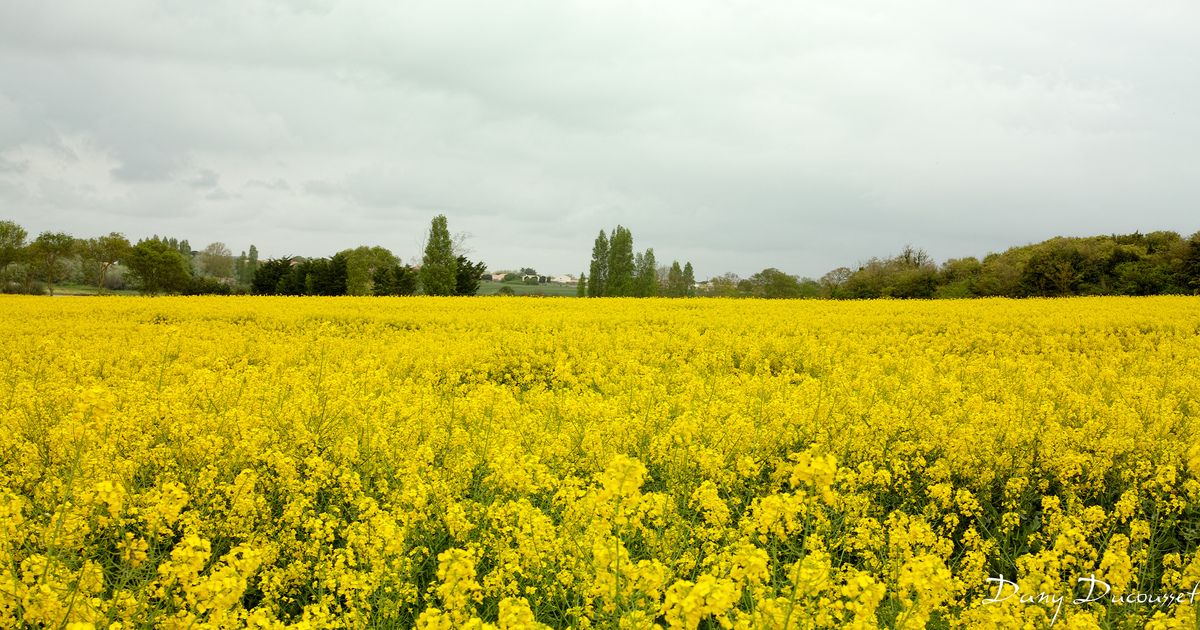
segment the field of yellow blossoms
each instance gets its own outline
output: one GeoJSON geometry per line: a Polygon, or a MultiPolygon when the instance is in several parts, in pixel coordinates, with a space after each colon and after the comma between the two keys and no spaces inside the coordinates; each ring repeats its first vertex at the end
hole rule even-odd
{"type": "Polygon", "coordinates": [[[455,298],[4,298],[0,306],[0,627],[51,628],[747,628],[1196,628],[1200,621],[1200,297],[900,302],[455,298]]]}

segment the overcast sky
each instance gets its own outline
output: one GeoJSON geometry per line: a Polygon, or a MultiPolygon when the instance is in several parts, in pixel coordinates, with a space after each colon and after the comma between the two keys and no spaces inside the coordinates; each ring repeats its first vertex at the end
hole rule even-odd
{"type": "Polygon", "coordinates": [[[637,251],[653,246],[659,262],[691,260],[700,279],[730,271],[746,276],[769,266],[811,277],[913,244],[938,260],[987,253],[1052,237],[1171,230],[1187,235],[1200,229],[1200,10],[1195,1],[1117,2],[925,2],[454,0],[423,3],[371,0],[2,0],[0,4],[0,219],[15,220],[32,234],[53,229],[85,238],[119,230],[134,240],[153,234],[187,238],[194,249],[221,240],[236,253],[255,243],[264,257],[289,254],[324,256],[358,245],[383,245],[409,261],[434,215],[446,214],[452,232],[470,231],[474,257],[494,269],[533,266],[542,273],[577,273],[587,268],[595,235],[620,223],[631,230],[637,251]]]}

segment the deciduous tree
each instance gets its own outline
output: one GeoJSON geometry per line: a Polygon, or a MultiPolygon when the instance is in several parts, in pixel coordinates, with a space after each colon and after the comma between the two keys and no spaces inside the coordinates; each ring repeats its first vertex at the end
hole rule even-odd
{"type": "Polygon", "coordinates": [[[89,239],[81,243],[81,251],[83,255],[97,264],[97,275],[96,282],[99,293],[103,293],[105,281],[108,272],[112,266],[128,255],[131,246],[127,238],[122,234],[114,232],[108,235],[89,239]]]}
{"type": "Polygon", "coordinates": [[[223,243],[215,242],[208,245],[200,254],[200,263],[205,275],[217,278],[229,278],[233,272],[233,259],[231,250],[223,243]]]}
{"type": "Polygon", "coordinates": [[[731,272],[727,272],[722,275],[709,280],[706,294],[715,297],[741,297],[739,287],[743,281],[736,273],[731,272]]]}
{"type": "Polygon", "coordinates": [[[259,254],[257,248],[252,244],[249,250],[248,257],[244,271],[245,275],[242,279],[242,284],[251,284],[255,273],[259,266],[258,258],[259,254]]]}
{"type": "Polygon", "coordinates": [[[847,267],[840,267],[826,273],[819,281],[822,291],[822,297],[829,299],[839,299],[844,297],[843,288],[853,275],[853,272],[847,267]]]}
{"type": "Polygon", "coordinates": [[[632,236],[628,229],[618,225],[613,231],[609,239],[607,274],[605,282],[604,296],[625,297],[634,295],[634,277],[636,272],[632,236]]]}
{"type": "Polygon", "coordinates": [[[1200,292],[1200,230],[1190,237],[1182,261],[1181,265],[1183,269],[1182,275],[1186,284],[1195,292],[1200,292]]]}
{"type": "Polygon", "coordinates": [[[606,283],[609,252],[609,244],[605,231],[601,230],[594,244],[587,288],[589,297],[601,297],[606,295],[606,283]]]}
{"type": "Polygon", "coordinates": [[[785,273],[775,268],[769,268],[751,276],[750,280],[752,296],[771,299],[790,298],[798,298],[801,294],[799,280],[794,276],[785,273]]]}
{"type": "Polygon", "coordinates": [[[64,233],[54,233],[46,231],[40,234],[31,245],[31,260],[39,272],[45,276],[50,294],[53,295],[53,285],[61,279],[63,271],[63,260],[74,253],[76,246],[76,241],[71,235],[64,233]]]}
{"type": "Polygon", "coordinates": [[[684,284],[683,272],[677,260],[673,262],[668,272],[667,283],[667,289],[666,293],[667,297],[676,298],[680,298],[686,296],[686,288],[684,284]]]}
{"type": "Polygon", "coordinates": [[[160,292],[178,293],[186,289],[191,278],[186,263],[177,248],[171,248],[168,243],[157,239],[142,239],[131,249],[127,257],[127,266],[139,285],[141,293],[148,295],[156,295],[160,292]]]}
{"type": "Polygon", "coordinates": [[[353,250],[346,250],[347,266],[346,294],[357,296],[369,295],[373,293],[371,285],[374,270],[384,268],[391,268],[399,261],[393,253],[386,248],[379,246],[371,247],[361,246],[353,250]]]}
{"type": "Polygon", "coordinates": [[[5,220],[0,222],[0,290],[6,290],[8,267],[22,260],[28,234],[22,227],[12,221],[5,220]]]}
{"type": "Polygon", "coordinates": [[[654,297],[658,296],[657,267],[653,248],[648,248],[644,254],[639,254],[636,259],[635,294],[639,297],[654,297]]]}
{"type": "Polygon", "coordinates": [[[234,277],[239,284],[246,284],[245,280],[246,276],[246,252],[243,250],[239,256],[234,260],[234,277]]]}

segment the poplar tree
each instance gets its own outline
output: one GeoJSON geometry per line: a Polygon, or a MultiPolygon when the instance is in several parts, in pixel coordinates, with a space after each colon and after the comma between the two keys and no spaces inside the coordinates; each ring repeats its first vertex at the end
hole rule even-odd
{"type": "Polygon", "coordinates": [[[586,297],[587,283],[587,277],[585,273],[581,273],[577,285],[577,297],[586,297]]]}
{"type": "Polygon", "coordinates": [[[695,291],[694,287],[695,283],[693,268],[691,262],[686,262],[683,272],[683,278],[685,293],[683,294],[687,297],[695,297],[695,291]]]}
{"type": "Polygon", "coordinates": [[[682,269],[677,261],[673,261],[668,273],[667,290],[667,296],[674,298],[684,297],[686,294],[686,287],[684,283],[684,277],[682,269]]]}
{"type": "Polygon", "coordinates": [[[625,297],[634,295],[634,277],[636,270],[633,249],[633,240],[630,231],[619,224],[613,231],[609,240],[607,274],[605,281],[604,296],[625,297]]]}
{"type": "Polygon", "coordinates": [[[609,253],[609,245],[606,233],[602,229],[595,241],[587,287],[589,297],[601,297],[606,295],[606,283],[609,253]]]}
{"type": "Polygon", "coordinates": [[[636,276],[635,280],[636,290],[635,294],[639,297],[657,297],[658,293],[657,272],[657,266],[655,256],[652,248],[648,248],[644,254],[639,253],[636,258],[636,276]]]}
{"type": "Polygon", "coordinates": [[[238,258],[234,262],[234,276],[239,284],[246,284],[246,253],[244,249],[238,258]]]}
{"type": "Polygon", "coordinates": [[[186,264],[190,275],[195,274],[196,270],[194,264],[194,260],[190,251],[192,251],[187,239],[183,239],[178,242],[178,250],[185,263],[186,264]]]}
{"type": "Polygon", "coordinates": [[[252,244],[249,250],[248,258],[245,269],[245,277],[242,284],[252,284],[255,273],[258,268],[258,249],[252,244]]]}
{"type": "Polygon", "coordinates": [[[421,281],[425,294],[439,296],[455,295],[457,287],[457,260],[453,250],[453,246],[445,215],[439,215],[432,220],[420,272],[421,281]]]}

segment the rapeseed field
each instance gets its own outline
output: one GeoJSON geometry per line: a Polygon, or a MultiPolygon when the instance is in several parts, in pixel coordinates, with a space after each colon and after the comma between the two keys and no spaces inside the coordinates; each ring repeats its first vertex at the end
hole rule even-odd
{"type": "Polygon", "coordinates": [[[1200,525],[1200,300],[1187,297],[899,302],[454,298],[6,298],[0,301],[0,628],[614,628],[816,629],[821,628],[1197,628],[1200,525]]]}

